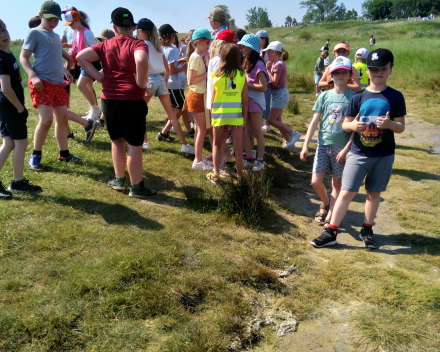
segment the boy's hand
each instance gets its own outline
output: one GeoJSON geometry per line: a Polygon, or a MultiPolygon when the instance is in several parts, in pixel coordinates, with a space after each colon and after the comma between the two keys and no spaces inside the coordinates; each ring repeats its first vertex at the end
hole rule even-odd
{"type": "Polygon", "coordinates": [[[269,70],[271,70],[271,69],[273,65],[272,61],[268,61],[266,64],[266,68],[269,70]]]}
{"type": "Polygon", "coordinates": [[[308,155],[308,148],[304,148],[304,146],[300,154],[300,160],[305,161],[306,161],[306,159],[308,155]]]}
{"type": "Polygon", "coordinates": [[[150,88],[146,88],[146,96],[149,97],[151,96],[152,98],[153,94],[153,93],[150,88]]]}
{"type": "Polygon", "coordinates": [[[361,132],[365,130],[367,127],[367,123],[363,122],[359,122],[360,116],[359,112],[352,122],[352,130],[357,132],[361,132]]]}
{"type": "Polygon", "coordinates": [[[105,78],[104,74],[103,74],[100,72],[98,72],[99,74],[96,80],[100,83],[101,83],[103,82],[105,78]]]}
{"type": "Polygon", "coordinates": [[[70,73],[66,72],[65,71],[65,75],[67,79],[68,83],[68,84],[72,84],[72,83],[74,79],[72,75],[70,73]]]}
{"type": "Polygon", "coordinates": [[[343,149],[344,150],[342,150],[338,153],[336,157],[336,161],[339,163],[344,163],[346,160],[346,156],[348,152],[343,149]]]}
{"type": "Polygon", "coordinates": [[[41,80],[38,76],[35,76],[31,78],[31,80],[33,85],[37,90],[42,91],[44,88],[44,86],[41,80]]]}
{"type": "Polygon", "coordinates": [[[376,120],[376,124],[377,128],[382,129],[388,129],[389,127],[391,122],[389,112],[387,112],[385,118],[378,117],[376,120]]]}

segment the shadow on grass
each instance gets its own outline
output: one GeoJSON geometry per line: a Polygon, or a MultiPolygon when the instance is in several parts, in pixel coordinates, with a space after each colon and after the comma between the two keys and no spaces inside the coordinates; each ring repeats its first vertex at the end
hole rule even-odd
{"type": "Polygon", "coordinates": [[[438,175],[422,171],[412,170],[401,169],[397,169],[393,168],[393,174],[398,175],[409,178],[413,181],[430,180],[440,181],[440,175],[438,175]]]}
{"type": "Polygon", "coordinates": [[[94,215],[99,214],[105,220],[107,224],[116,225],[132,225],[144,230],[152,230],[157,231],[163,229],[163,225],[153,220],[141,216],[138,212],[127,207],[121,204],[112,204],[90,199],[82,198],[77,199],[65,197],[44,197],[44,198],[60,205],[65,206],[84,213],[88,215],[94,215]]]}
{"type": "Polygon", "coordinates": [[[425,152],[429,154],[433,153],[432,152],[431,149],[429,149],[417,147],[405,145],[396,145],[396,150],[413,150],[425,152]]]}

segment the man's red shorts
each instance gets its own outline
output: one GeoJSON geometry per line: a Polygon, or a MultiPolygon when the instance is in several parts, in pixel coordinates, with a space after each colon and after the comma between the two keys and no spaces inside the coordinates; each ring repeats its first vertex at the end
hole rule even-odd
{"type": "Polygon", "coordinates": [[[54,107],[67,106],[69,102],[69,98],[67,93],[65,89],[66,84],[55,84],[42,80],[43,85],[44,89],[40,91],[35,88],[32,83],[31,79],[28,79],[28,86],[30,90],[32,102],[34,107],[38,109],[38,105],[46,105],[54,107]]]}

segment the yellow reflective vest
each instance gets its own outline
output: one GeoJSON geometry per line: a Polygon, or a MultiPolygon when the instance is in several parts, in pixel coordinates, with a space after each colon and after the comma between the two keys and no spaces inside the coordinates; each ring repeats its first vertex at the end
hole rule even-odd
{"type": "Polygon", "coordinates": [[[367,64],[360,62],[358,62],[352,65],[358,70],[358,71],[360,75],[360,81],[362,89],[363,89],[369,86],[369,77],[366,71],[367,67],[367,64]]]}
{"type": "Polygon", "coordinates": [[[223,75],[218,77],[212,72],[213,85],[215,90],[215,94],[212,109],[212,124],[214,127],[228,125],[239,126],[244,124],[242,109],[242,93],[246,80],[246,76],[245,72],[237,72],[236,77],[227,77],[223,75]]]}

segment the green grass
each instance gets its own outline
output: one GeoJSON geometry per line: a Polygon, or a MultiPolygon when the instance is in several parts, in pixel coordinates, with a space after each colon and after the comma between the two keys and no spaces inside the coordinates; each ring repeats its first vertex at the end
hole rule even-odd
{"type": "MultiPolygon", "coordinates": [[[[273,177],[267,205],[268,211],[259,229],[249,229],[235,216],[227,215],[218,208],[221,192],[205,180],[204,175],[191,170],[192,158],[180,155],[179,143],[159,143],[154,138],[160,129],[157,121],[165,117],[157,98],[150,103],[147,127],[153,148],[144,154],[144,178],[147,186],[158,190],[160,195],[148,201],[139,201],[107,188],[106,183],[113,175],[109,138],[106,132],[98,131],[91,143],[84,143],[85,133],[82,127],[70,124],[77,138],[68,144],[71,151],[86,161],[79,165],[64,165],[56,161],[58,150],[51,130],[44,147],[43,172],[25,171],[25,176],[45,190],[37,196],[16,196],[11,202],[0,202],[0,351],[225,351],[232,342],[239,339],[243,348],[276,342],[271,331],[249,336],[247,328],[253,317],[262,311],[258,303],[264,293],[263,306],[288,310],[301,319],[309,319],[320,312],[324,301],[359,302],[361,306],[355,317],[357,334],[361,336],[361,347],[369,345],[391,351],[439,351],[440,285],[432,270],[440,267],[438,212],[440,161],[421,141],[419,146],[398,148],[394,174],[389,187],[397,192],[388,202],[406,232],[398,236],[399,243],[412,246],[413,253],[396,255],[395,267],[388,266],[382,257],[362,250],[313,251],[306,242],[311,239],[309,231],[316,226],[302,209],[310,201],[295,188],[299,186],[313,194],[310,184],[312,156],[306,163],[299,161],[299,155],[282,149],[279,134],[266,134],[266,175],[273,177]],[[285,282],[279,281],[273,271],[293,265],[299,269],[285,282]]],[[[289,89],[292,93],[292,109],[284,111],[283,120],[303,133],[315,100],[313,89],[313,65],[326,38],[349,40],[352,47],[366,45],[370,31],[374,30],[380,46],[388,47],[395,53],[396,63],[390,84],[405,93],[409,112],[438,125],[439,91],[434,81],[438,74],[439,22],[377,21],[306,26],[313,36],[311,41],[297,40],[297,27],[268,29],[272,40],[280,39],[289,51],[289,89]],[[429,34],[420,39],[420,31],[429,34]]],[[[38,112],[30,106],[29,91],[25,88],[30,116],[28,122],[29,138],[28,159],[32,146],[38,112]]],[[[72,90],[72,109],[79,114],[87,111],[85,100],[74,86],[72,90]]],[[[0,174],[3,183],[13,178],[10,159],[0,174]]],[[[19,47],[13,46],[13,51],[18,59],[19,47]]],[[[207,142],[204,155],[211,153],[207,142]]]]}

